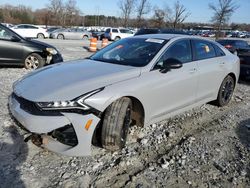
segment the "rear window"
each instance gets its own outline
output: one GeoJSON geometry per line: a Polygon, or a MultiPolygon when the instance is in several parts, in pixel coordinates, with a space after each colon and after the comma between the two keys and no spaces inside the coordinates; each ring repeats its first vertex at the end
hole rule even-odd
{"type": "Polygon", "coordinates": [[[245,41],[236,41],[235,43],[236,47],[243,48],[244,48],[248,47],[248,43],[245,41]]]}
{"type": "Polygon", "coordinates": [[[157,29],[139,29],[141,30],[137,31],[135,35],[151,34],[155,34],[159,33],[159,30],[157,29]]]}
{"type": "Polygon", "coordinates": [[[122,33],[125,33],[132,34],[132,31],[131,31],[127,29],[120,29],[121,34],[122,33]]]}
{"type": "Polygon", "coordinates": [[[113,34],[114,33],[118,33],[118,29],[112,29],[113,34]]]}
{"type": "Polygon", "coordinates": [[[217,42],[224,46],[229,45],[233,45],[233,41],[229,40],[218,40],[217,42]]]}

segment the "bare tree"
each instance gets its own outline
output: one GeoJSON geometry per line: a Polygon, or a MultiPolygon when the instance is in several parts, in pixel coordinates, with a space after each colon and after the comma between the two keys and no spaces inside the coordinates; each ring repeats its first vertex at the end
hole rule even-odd
{"type": "Polygon", "coordinates": [[[64,12],[64,8],[63,1],[61,0],[49,0],[50,2],[48,6],[47,4],[47,7],[49,10],[52,17],[51,19],[53,20],[53,24],[62,25],[64,25],[64,18],[65,20],[64,12]]]}
{"type": "Polygon", "coordinates": [[[218,38],[220,36],[220,32],[223,25],[223,24],[227,23],[232,15],[235,11],[235,10],[239,8],[239,6],[234,3],[233,0],[219,0],[218,4],[216,5],[215,5],[211,3],[210,2],[209,7],[214,13],[214,14],[211,20],[213,21],[215,25],[217,30],[216,38],[218,38]]]}
{"type": "Polygon", "coordinates": [[[138,0],[138,3],[136,8],[137,16],[137,26],[140,27],[143,25],[142,20],[143,20],[143,16],[147,14],[151,11],[151,3],[150,5],[149,0],[138,0]]]}
{"type": "Polygon", "coordinates": [[[130,18],[131,14],[134,9],[135,4],[135,0],[119,0],[118,5],[119,9],[120,8],[124,22],[123,26],[126,27],[128,26],[128,22],[130,18]]]}
{"type": "Polygon", "coordinates": [[[165,16],[166,15],[164,10],[157,7],[155,7],[154,10],[153,22],[153,26],[159,28],[163,27],[165,24],[164,20],[165,16]]]}
{"type": "Polygon", "coordinates": [[[65,9],[66,21],[66,25],[76,25],[78,20],[79,20],[80,11],[77,7],[77,5],[76,0],[68,0],[65,5],[65,9]]]}
{"type": "Polygon", "coordinates": [[[185,8],[183,4],[179,4],[181,3],[178,1],[176,1],[172,10],[168,7],[164,8],[166,9],[166,21],[170,23],[173,28],[176,28],[182,23],[186,20],[186,18],[190,16],[190,12],[188,12],[186,8],[185,8]]]}

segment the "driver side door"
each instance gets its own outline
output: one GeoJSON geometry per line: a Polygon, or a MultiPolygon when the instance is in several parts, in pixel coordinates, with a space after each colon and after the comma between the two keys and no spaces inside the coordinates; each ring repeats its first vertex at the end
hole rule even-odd
{"type": "Polygon", "coordinates": [[[180,111],[184,108],[195,104],[196,98],[196,93],[198,80],[197,71],[197,66],[196,62],[192,61],[193,59],[191,47],[191,41],[186,39],[181,39],[171,45],[162,55],[155,65],[153,69],[149,72],[144,74],[145,80],[149,89],[147,91],[144,96],[146,101],[150,101],[150,103],[147,103],[147,107],[150,111],[151,119],[152,121],[156,120],[157,121],[163,117],[170,113],[174,113],[180,111]],[[175,69],[170,70],[165,73],[161,73],[160,71],[163,67],[163,61],[172,58],[179,60],[183,65],[181,68],[175,69]]]}
{"type": "Polygon", "coordinates": [[[23,48],[22,41],[16,41],[12,40],[12,36],[16,36],[14,32],[12,32],[4,27],[5,26],[0,25],[0,64],[10,64],[14,65],[21,64],[23,59],[23,48]]]}

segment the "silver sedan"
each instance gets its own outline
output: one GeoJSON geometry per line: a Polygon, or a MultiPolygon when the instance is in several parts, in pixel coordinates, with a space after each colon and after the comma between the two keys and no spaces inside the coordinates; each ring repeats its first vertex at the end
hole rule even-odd
{"type": "Polygon", "coordinates": [[[200,105],[213,101],[219,106],[225,106],[230,102],[235,87],[238,80],[240,67],[239,58],[216,42],[196,37],[178,35],[157,34],[153,35],[143,35],[120,40],[109,45],[87,59],[68,63],[57,64],[43,68],[28,75],[14,84],[12,94],[9,99],[10,110],[13,115],[30,134],[33,142],[52,151],[66,155],[74,156],[90,154],[93,138],[99,141],[103,147],[109,150],[116,150],[124,147],[129,127],[132,123],[138,126],[147,126],[200,105]]]}
{"type": "Polygon", "coordinates": [[[86,40],[90,38],[91,38],[91,33],[86,30],[82,29],[74,28],[69,28],[67,29],[60,29],[56,30],[51,33],[50,34],[50,38],[59,39],[82,39],[86,40]]]}

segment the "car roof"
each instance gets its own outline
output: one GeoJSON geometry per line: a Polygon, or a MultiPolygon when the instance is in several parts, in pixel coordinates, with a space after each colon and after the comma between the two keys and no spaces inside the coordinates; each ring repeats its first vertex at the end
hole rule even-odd
{"type": "Polygon", "coordinates": [[[213,42],[212,40],[205,39],[198,36],[193,36],[181,34],[148,34],[144,35],[137,35],[133,37],[140,38],[156,38],[160,39],[169,40],[175,38],[181,38],[194,39],[198,39],[205,40],[213,42]]]}
{"type": "Polygon", "coordinates": [[[229,42],[242,41],[246,42],[248,41],[237,39],[220,39],[216,41],[231,41],[229,42]]]}

